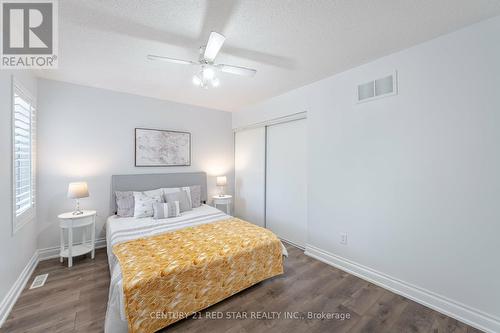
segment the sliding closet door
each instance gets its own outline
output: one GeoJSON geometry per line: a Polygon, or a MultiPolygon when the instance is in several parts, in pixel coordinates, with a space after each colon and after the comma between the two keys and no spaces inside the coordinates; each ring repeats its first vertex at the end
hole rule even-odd
{"type": "Polygon", "coordinates": [[[235,137],[235,200],[234,204],[235,210],[235,216],[260,226],[264,226],[265,212],[265,132],[265,128],[257,128],[236,132],[235,137]]]}
{"type": "Polygon", "coordinates": [[[306,127],[306,119],[269,126],[267,130],[266,201],[266,226],[281,238],[304,248],[307,236],[307,195],[306,142],[307,138],[306,127]]]}

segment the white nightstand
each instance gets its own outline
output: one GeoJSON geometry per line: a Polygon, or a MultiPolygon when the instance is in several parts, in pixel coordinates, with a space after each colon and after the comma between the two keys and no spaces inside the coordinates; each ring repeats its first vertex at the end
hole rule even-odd
{"type": "Polygon", "coordinates": [[[213,204],[216,209],[217,207],[217,205],[226,205],[226,213],[229,215],[231,215],[231,210],[232,196],[230,195],[224,195],[222,196],[218,195],[212,197],[213,199],[213,204]]]}
{"type": "Polygon", "coordinates": [[[91,252],[91,258],[94,259],[95,255],[95,223],[96,211],[90,210],[84,210],[83,214],[75,215],[71,212],[61,214],[57,217],[60,219],[60,262],[63,262],[64,257],[68,258],[68,267],[72,267],[72,257],[82,255],[91,252]],[[78,245],[73,245],[73,228],[82,228],[83,230],[82,243],[78,245]],[[65,249],[64,242],[64,230],[67,229],[68,239],[68,247],[65,249]],[[90,226],[90,242],[87,241],[87,232],[90,226]]]}

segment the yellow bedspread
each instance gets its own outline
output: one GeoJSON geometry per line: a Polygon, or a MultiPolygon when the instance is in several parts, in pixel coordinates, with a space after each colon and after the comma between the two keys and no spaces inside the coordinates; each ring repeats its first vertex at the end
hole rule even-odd
{"type": "Polygon", "coordinates": [[[125,307],[130,332],[154,332],[187,316],[210,306],[261,281],[283,273],[282,247],[279,240],[271,231],[232,217],[232,219],[182,229],[154,236],[117,244],[113,248],[113,252],[119,261],[123,278],[123,288],[125,299],[125,307]]]}

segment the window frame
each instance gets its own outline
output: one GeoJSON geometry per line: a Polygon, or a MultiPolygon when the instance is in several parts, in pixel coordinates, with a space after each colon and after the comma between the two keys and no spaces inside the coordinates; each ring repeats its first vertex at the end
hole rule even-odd
{"type": "Polygon", "coordinates": [[[11,177],[11,183],[12,195],[11,199],[12,203],[12,235],[16,234],[22,227],[36,218],[36,132],[36,120],[37,108],[36,99],[33,94],[12,76],[11,95],[11,164],[12,168],[11,177]],[[15,95],[17,94],[23,99],[29,102],[31,110],[30,119],[30,146],[31,196],[31,207],[24,211],[18,217],[16,214],[16,156],[15,131],[16,127],[15,122],[15,95]]]}

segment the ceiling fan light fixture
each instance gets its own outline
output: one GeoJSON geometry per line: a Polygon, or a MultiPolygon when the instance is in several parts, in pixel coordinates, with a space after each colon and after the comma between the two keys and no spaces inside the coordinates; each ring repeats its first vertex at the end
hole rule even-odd
{"type": "Polygon", "coordinates": [[[207,89],[210,87],[218,87],[220,84],[220,80],[216,76],[216,72],[215,68],[209,65],[203,65],[198,73],[194,75],[192,81],[194,85],[202,88],[207,89]]]}
{"type": "Polygon", "coordinates": [[[203,66],[202,71],[203,79],[206,80],[213,80],[215,76],[215,71],[212,67],[208,66],[203,66]]]}
{"type": "Polygon", "coordinates": [[[206,47],[200,47],[200,53],[198,62],[162,56],[152,55],[153,54],[147,55],[147,59],[152,60],[161,60],[167,62],[178,64],[199,66],[198,71],[192,78],[192,83],[196,86],[206,89],[213,87],[218,87],[220,84],[220,80],[217,76],[217,72],[221,72],[243,76],[254,76],[257,72],[255,69],[237,66],[213,63],[216,57],[225,41],[225,37],[217,32],[211,32],[206,47]]]}
{"type": "Polygon", "coordinates": [[[202,82],[202,81],[198,75],[194,75],[192,80],[193,84],[197,86],[201,86],[202,82]]]}

